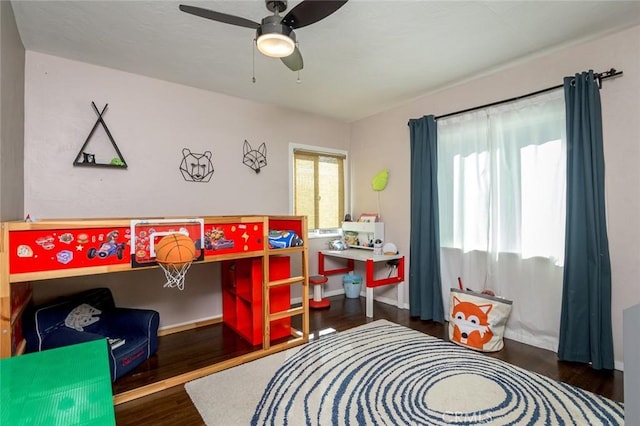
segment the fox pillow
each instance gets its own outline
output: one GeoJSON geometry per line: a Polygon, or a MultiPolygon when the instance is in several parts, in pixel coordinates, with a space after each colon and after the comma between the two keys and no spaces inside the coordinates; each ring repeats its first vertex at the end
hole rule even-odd
{"type": "Polygon", "coordinates": [[[476,350],[484,352],[493,352],[501,350],[504,345],[503,338],[505,326],[511,310],[512,302],[508,300],[477,293],[451,288],[449,328],[449,338],[451,342],[476,350]]]}

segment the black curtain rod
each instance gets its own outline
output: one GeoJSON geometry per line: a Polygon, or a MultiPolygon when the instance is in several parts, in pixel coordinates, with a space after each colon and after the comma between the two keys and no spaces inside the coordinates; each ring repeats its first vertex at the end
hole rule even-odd
{"type": "MultiPolygon", "coordinates": [[[[537,95],[554,90],[564,87],[563,84],[555,86],[540,90],[523,95],[499,101],[454,112],[435,117],[436,120],[456,115],[473,111],[506,103],[537,95]]],[[[608,71],[594,74],[600,88],[602,87],[602,80],[609,78],[620,76],[624,73],[613,68],[612,68],[608,71]]]]}

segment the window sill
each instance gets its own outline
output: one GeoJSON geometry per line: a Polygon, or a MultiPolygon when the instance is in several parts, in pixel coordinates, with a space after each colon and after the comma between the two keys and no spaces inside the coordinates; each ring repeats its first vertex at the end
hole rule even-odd
{"type": "Polygon", "coordinates": [[[309,239],[330,238],[338,238],[342,236],[342,235],[339,230],[324,231],[320,231],[314,230],[308,232],[308,237],[309,239]]]}

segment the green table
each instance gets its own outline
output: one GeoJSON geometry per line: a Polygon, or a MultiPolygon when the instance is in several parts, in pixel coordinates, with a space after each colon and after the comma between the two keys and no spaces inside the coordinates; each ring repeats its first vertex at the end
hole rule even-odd
{"type": "Polygon", "coordinates": [[[115,425],[115,419],[106,339],[48,350],[0,360],[0,425],[65,425],[115,425]]]}

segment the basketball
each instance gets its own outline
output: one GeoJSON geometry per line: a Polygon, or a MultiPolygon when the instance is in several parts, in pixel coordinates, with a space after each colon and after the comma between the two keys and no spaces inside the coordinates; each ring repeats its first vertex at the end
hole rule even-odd
{"type": "Polygon", "coordinates": [[[175,233],[164,236],[155,246],[156,260],[166,266],[176,269],[181,269],[184,265],[193,261],[196,253],[196,248],[192,238],[180,233],[175,233]]]}

